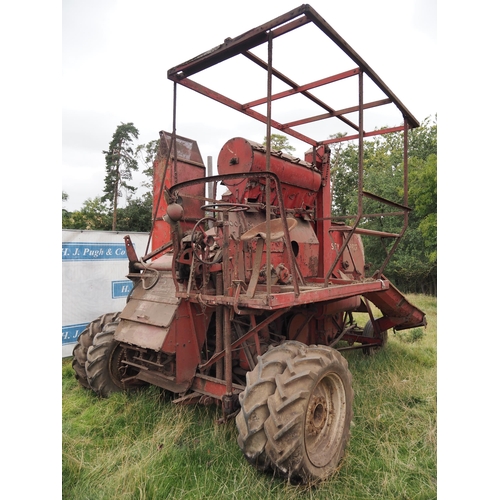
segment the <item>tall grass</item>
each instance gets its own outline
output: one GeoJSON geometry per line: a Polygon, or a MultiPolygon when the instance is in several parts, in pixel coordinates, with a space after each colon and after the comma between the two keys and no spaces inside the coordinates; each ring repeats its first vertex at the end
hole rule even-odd
{"type": "Polygon", "coordinates": [[[423,334],[409,342],[399,334],[390,333],[387,348],[373,356],[366,356],[360,351],[345,352],[353,378],[355,399],[351,441],[339,472],[329,480],[314,488],[298,487],[267,474],[260,473],[246,462],[237,446],[234,422],[221,425],[216,422],[221,415],[217,407],[178,406],[171,403],[169,394],[155,387],[149,387],[134,393],[118,393],[107,399],[99,399],[90,391],[82,389],[74,379],[70,359],[63,360],[63,424],[62,491],[64,499],[197,499],[369,499],[428,500],[436,498],[436,339],[436,298],[412,294],[408,299],[427,313],[428,325],[423,334]]]}

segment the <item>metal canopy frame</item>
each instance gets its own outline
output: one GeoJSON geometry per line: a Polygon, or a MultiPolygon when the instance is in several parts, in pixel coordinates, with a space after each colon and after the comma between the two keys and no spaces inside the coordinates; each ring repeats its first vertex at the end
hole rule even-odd
{"type": "Polygon", "coordinates": [[[220,45],[186,62],[171,68],[168,72],[169,79],[234,109],[264,123],[270,122],[271,127],[316,147],[326,144],[404,130],[404,125],[380,130],[358,132],[362,127],[362,110],[392,103],[398,108],[409,128],[419,127],[419,122],[382,80],[345,40],[307,3],[297,8],[235,38],[226,40],[220,45]],[[267,62],[253,54],[250,50],[265,43],[272,44],[272,40],[312,23],[337,45],[358,67],[307,84],[298,84],[281,72],[275,69],[267,62]],[[276,93],[251,102],[241,103],[227,97],[194,81],[191,77],[204,70],[227,60],[239,54],[243,55],[258,66],[268,71],[291,88],[287,91],[276,93]],[[309,116],[287,123],[281,123],[252,109],[264,103],[288,97],[299,93],[324,109],[326,113],[314,116],[309,116]],[[338,110],[313,95],[310,91],[326,84],[357,76],[360,81],[360,102],[348,108],[338,110]],[[352,128],[355,133],[342,138],[335,139],[317,140],[309,137],[296,130],[296,126],[321,120],[328,118],[337,118],[352,128]],[[381,100],[364,103],[362,97],[363,75],[368,76],[386,97],[381,100]],[[344,115],[355,111],[359,112],[360,124],[355,124],[344,115]]]}
{"type": "MultiPolygon", "coordinates": [[[[271,127],[312,146],[313,158],[317,158],[317,148],[338,142],[358,140],[358,204],[357,215],[334,217],[338,219],[355,219],[351,226],[337,229],[348,233],[334,263],[324,277],[327,286],[330,274],[348,245],[354,233],[394,239],[393,246],[387,251],[387,257],[373,277],[380,278],[388,262],[394,253],[408,225],[408,135],[409,130],[420,126],[419,122],[375,72],[341,36],[307,3],[234,38],[228,38],[220,45],[168,70],[168,78],[174,82],[174,109],[173,134],[176,128],[177,84],[184,86],[267,125],[266,136],[271,137],[271,127]],[[308,83],[298,83],[273,67],[273,40],[311,24],[324,34],[354,63],[355,67],[308,83]],[[404,133],[403,163],[404,167],[403,205],[363,191],[363,144],[364,138],[400,131],[404,133]],[[239,102],[193,80],[192,77],[240,54],[259,67],[267,71],[267,96],[247,102],[239,102]],[[390,234],[359,228],[361,220],[371,215],[363,213],[363,200],[366,197],[388,205],[392,211],[376,215],[403,215],[404,221],[400,233],[390,234]],[[357,77],[358,102],[342,109],[336,109],[312,92],[315,88],[357,77]],[[284,123],[277,121],[272,114],[272,102],[300,94],[325,112],[307,116],[284,123]],[[402,122],[395,126],[366,131],[364,125],[364,111],[386,105],[395,106],[402,116],[402,122]],[[315,139],[297,130],[297,127],[327,119],[338,119],[352,131],[340,137],[315,139]],[[382,92],[383,98],[368,102],[364,101],[366,77],[382,92]],[[249,51],[267,43],[267,62],[249,51]],[[272,94],[272,77],[284,83],[288,89],[272,94]],[[358,124],[345,115],[358,112],[358,124]],[[266,114],[258,112],[255,108],[267,104],[266,114]]],[[[267,144],[267,171],[270,164],[270,140],[267,144]]],[[[266,221],[270,220],[269,200],[267,200],[266,221]]],[[[327,213],[322,213],[321,217],[326,217],[327,213]]]]}

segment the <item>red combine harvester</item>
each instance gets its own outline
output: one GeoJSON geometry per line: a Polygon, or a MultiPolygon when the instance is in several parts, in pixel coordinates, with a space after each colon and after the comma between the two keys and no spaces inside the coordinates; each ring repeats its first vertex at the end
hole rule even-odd
{"type": "Polygon", "coordinates": [[[367,355],[385,346],[388,329],[400,330],[425,325],[425,314],[407,301],[382,273],[405,231],[408,221],[408,131],[420,124],[362,58],[308,5],[304,5],[167,71],[174,86],[174,133],[160,132],[160,146],[154,168],[152,251],[139,259],[128,235],[125,239],[129,260],[128,278],[135,284],[123,312],[95,319],[82,334],[74,351],[73,365],[79,382],[104,397],[114,392],[152,383],[175,394],[175,403],[215,403],[221,406],[224,422],[235,416],[239,445],[247,460],[261,470],[269,470],[290,479],[311,483],[328,477],[337,469],[349,438],[353,407],[352,377],[341,350],[361,348],[367,355]],[[224,144],[218,157],[218,175],[208,177],[196,142],[176,134],[177,86],[187,87],[265,124],[267,138],[274,129],[308,144],[304,161],[272,149],[238,136],[224,144]],[[308,27],[318,29],[354,68],[301,85],[272,66],[274,45],[284,36],[308,27]],[[395,203],[363,190],[363,142],[366,137],[402,131],[405,137],[403,203],[395,203]],[[345,140],[359,141],[358,213],[332,218],[330,144],[345,140]],[[238,55],[263,72],[264,97],[241,103],[192,80],[193,76],[222,65],[238,55]],[[299,96],[321,109],[321,113],[283,123],[271,112],[276,101],[299,96]],[[311,91],[326,86],[330,88],[346,80],[355,83],[355,102],[343,109],[334,108],[311,91]],[[361,235],[393,242],[375,273],[367,274],[361,235]],[[315,141],[297,128],[322,121],[340,123],[352,130],[351,135],[315,141]],[[392,105],[400,119],[399,126],[365,131],[365,112],[392,105]],[[389,233],[362,228],[369,217],[400,217],[401,232],[389,233]],[[390,208],[386,213],[364,213],[364,199],[374,199],[390,208]],[[367,81],[383,95],[379,100],[364,102],[364,88],[367,81]],[[262,46],[267,49],[267,61],[249,50],[262,46]],[[357,325],[354,313],[364,313],[366,320],[357,325]],[[272,82],[278,82],[285,90],[272,93],[272,82]]]}

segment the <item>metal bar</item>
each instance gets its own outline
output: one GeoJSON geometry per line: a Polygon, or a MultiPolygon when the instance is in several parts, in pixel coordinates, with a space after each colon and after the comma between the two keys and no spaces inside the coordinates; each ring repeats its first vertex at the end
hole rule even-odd
{"type": "MultiPolygon", "coordinates": [[[[400,211],[398,212],[387,212],[371,213],[367,213],[363,214],[364,219],[365,218],[371,218],[385,216],[400,216],[404,215],[405,211],[400,211]]],[[[352,219],[355,215],[336,215],[331,217],[332,222],[333,221],[342,220],[348,220],[352,219]]]]}
{"type": "MultiPolygon", "coordinates": [[[[315,88],[350,77],[359,73],[359,69],[357,68],[351,70],[315,81],[305,85],[297,86],[289,90],[278,93],[271,96],[272,101],[284,98],[299,93],[303,94],[308,90],[315,88]]],[[[267,97],[252,101],[243,105],[243,109],[254,107],[266,103],[268,99],[267,97]]],[[[272,66],[270,65],[272,71],[272,66]]]]}
{"type": "MultiPolygon", "coordinates": [[[[408,137],[409,129],[408,120],[405,118],[404,127],[404,135],[403,139],[404,145],[404,159],[403,163],[404,167],[404,191],[403,202],[406,206],[408,202],[408,137]]],[[[378,278],[382,275],[389,261],[392,257],[398,247],[402,237],[406,231],[409,223],[409,211],[405,211],[404,218],[404,222],[399,236],[392,246],[380,268],[374,275],[378,278]]]]}
{"type": "Polygon", "coordinates": [[[225,373],[224,373],[226,385],[226,395],[230,396],[232,393],[232,368],[231,335],[230,310],[229,306],[224,306],[224,353],[225,357],[224,368],[225,373]]]}
{"type": "MultiPolygon", "coordinates": [[[[350,113],[359,111],[359,106],[353,106],[351,107],[342,109],[342,110],[333,111],[329,113],[318,115],[313,116],[306,118],[283,124],[283,126],[289,128],[326,119],[331,118],[350,113]]],[[[363,105],[363,109],[367,109],[383,105],[390,104],[391,101],[388,99],[382,99],[384,100],[374,101],[363,105]]],[[[354,129],[358,130],[357,125],[354,129]]],[[[325,144],[324,140],[322,143],[325,144]]]]}
{"type": "MultiPolygon", "coordinates": [[[[223,306],[219,305],[216,308],[216,351],[218,352],[222,351],[223,347],[223,306]]],[[[219,296],[223,294],[223,288],[222,275],[219,273],[217,273],[216,278],[216,292],[219,296]]],[[[216,379],[222,379],[223,375],[223,365],[221,360],[216,363],[216,379]]]]}
{"type": "MultiPolygon", "coordinates": [[[[270,31],[268,35],[268,61],[267,84],[267,111],[266,134],[267,139],[266,150],[266,172],[270,172],[271,142],[271,124],[272,102],[272,66],[273,45],[272,32],[270,31]]],[[[271,292],[271,258],[270,219],[271,213],[270,190],[270,179],[268,176],[266,179],[266,281],[267,295],[269,296],[271,292]]],[[[287,224],[285,220],[285,225],[287,224]]]]}
{"type": "MultiPolygon", "coordinates": [[[[330,113],[336,113],[336,111],[328,105],[310,93],[306,91],[301,93],[310,100],[330,113]]],[[[273,76],[274,76],[293,88],[299,87],[297,86],[299,85],[285,75],[273,68],[273,76]]],[[[243,55],[247,57],[256,64],[267,70],[267,66],[266,62],[249,52],[244,52],[243,55]]],[[[343,122],[355,130],[358,130],[358,126],[346,118],[342,116],[338,116],[339,120],[343,122]]]]}
{"type": "MultiPolygon", "coordinates": [[[[396,238],[401,235],[398,233],[392,233],[374,230],[364,229],[360,228],[356,228],[353,233],[372,236],[376,236],[390,238],[396,238]]],[[[332,228],[331,227],[330,231],[348,232],[352,231],[352,228],[347,226],[342,226],[344,227],[332,228]]]]}
{"type": "Polygon", "coordinates": [[[338,251],[336,257],[324,279],[324,285],[327,286],[330,277],[335,267],[341,258],[344,251],[347,247],[358,226],[363,214],[363,182],[364,160],[364,149],[363,140],[364,140],[363,125],[363,71],[361,71],[358,76],[359,114],[359,128],[360,132],[358,136],[358,197],[357,218],[351,230],[345,239],[342,246],[338,251]]]}
{"type": "MultiPolygon", "coordinates": [[[[242,104],[189,79],[183,79],[182,85],[201,94],[251,117],[263,123],[267,123],[267,118],[266,116],[251,109],[243,109],[242,104]]],[[[275,120],[270,120],[273,127],[304,142],[313,146],[317,145],[317,142],[311,138],[292,129],[285,127],[280,123],[275,120]]]]}
{"type": "MultiPolygon", "coordinates": [[[[252,328],[245,334],[237,340],[230,346],[232,350],[237,348],[249,339],[256,333],[262,329],[266,327],[285,313],[289,310],[289,308],[285,308],[276,311],[260,323],[252,328]]],[[[223,357],[226,356],[226,365],[227,361],[226,351],[222,351],[214,354],[209,361],[199,366],[199,370],[202,371],[208,368],[223,357]]],[[[228,308],[225,309],[229,310],[228,308]]]]}
{"type": "MultiPolygon", "coordinates": [[[[407,206],[407,193],[405,196],[405,204],[400,204],[387,199],[366,191],[363,191],[363,196],[364,196],[379,202],[385,204],[398,208],[402,209],[404,212],[409,211],[411,211],[411,208],[407,206]]],[[[407,181],[406,179],[405,185],[407,186],[407,181]]]]}
{"type": "MultiPolygon", "coordinates": [[[[196,373],[191,389],[196,391],[197,393],[212,397],[221,400],[225,394],[225,387],[223,383],[219,380],[215,378],[209,376],[196,373]]],[[[233,384],[233,388],[238,392],[242,392],[244,389],[244,387],[238,384],[233,384]]]]}
{"type": "Polygon", "coordinates": [[[407,120],[411,128],[419,127],[420,125],[418,121],[375,72],[339,34],[309,5],[305,5],[304,14],[343,51],[354,61],[358,64],[361,69],[365,72],[382,91],[396,106],[407,120]]]}
{"type": "Polygon", "coordinates": [[[358,141],[358,217],[362,214],[363,208],[363,187],[364,155],[363,123],[364,119],[363,107],[363,72],[360,72],[358,76],[359,80],[359,129],[360,131],[358,141]]]}
{"type": "MultiPolygon", "coordinates": [[[[176,184],[178,179],[177,178],[177,145],[176,126],[177,104],[177,85],[174,81],[174,87],[173,92],[174,96],[173,105],[173,127],[171,139],[173,144],[173,148],[174,152],[173,153],[174,157],[173,172],[173,183],[176,184]]],[[[167,158],[167,163],[164,169],[168,169],[168,164],[169,158],[167,158]]]]}
{"type": "Polygon", "coordinates": [[[235,38],[227,38],[224,43],[188,61],[169,69],[167,75],[170,80],[179,81],[185,77],[192,75],[250,49],[260,45],[267,41],[267,33],[270,29],[275,31],[275,37],[280,36],[298,28],[299,27],[310,22],[308,18],[304,17],[294,20],[304,13],[306,5],[302,5],[301,7],[294,9],[235,38]],[[283,24],[283,28],[275,29],[283,24]]]}
{"type": "Polygon", "coordinates": [[[325,34],[362,69],[401,112],[408,121],[410,128],[414,128],[420,126],[419,122],[374,71],[332,27],[307,3],[300,7],[259,26],[233,39],[229,38],[222,44],[186,62],[172,68],[168,71],[167,75],[170,80],[180,82],[187,77],[228,59],[236,55],[244,53],[252,48],[267,42],[267,31],[273,30],[274,37],[281,36],[311,21],[325,34]]]}
{"type": "Polygon", "coordinates": [[[332,273],[342,256],[357,228],[362,218],[363,206],[363,166],[364,154],[363,140],[364,136],[363,129],[363,72],[361,71],[358,76],[359,80],[358,84],[359,106],[359,128],[360,132],[358,136],[358,199],[357,216],[351,230],[344,241],[335,258],[329,270],[325,275],[324,280],[324,287],[328,286],[328,282],[332,273]]]}
{"type": "MultiPolygon", "coordinates": [[[[403,131],[405,126],[396,126],[398,127],[387,128],[363,133],[363,137],[370,137],[403,131]]],[[[359,139],[359,135],[357,133],[356,135],[346,136],[338,138],[324,140],[317,143],[318,145],[327,144],[337,143],[342,142],[359,139]]]]}

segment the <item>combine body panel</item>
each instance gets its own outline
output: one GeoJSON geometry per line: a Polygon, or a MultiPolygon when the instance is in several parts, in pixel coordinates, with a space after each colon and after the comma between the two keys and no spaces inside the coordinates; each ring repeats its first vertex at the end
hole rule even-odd
{"type": "MultiPolygon", "coordinates": [[[[172,134],[162,131],[161,130],[158,155],[155,164],[153,176],[153,195],[155,202],[155,213],[153,214],[152,247],[156,249],[171,241],[171,225],[162,217],[166,214],[167,204],[163,192],[165,187],[169,188],[172,184],[198,178],[205,178],[206,170],[196,141],[182,137],[176,136],[176,141],[172,141],[172,134]]],[[[189,196],[186,200],[183,207],[185,211],[191,214],[191,219],[204,217],[200,208],[202,204],[201,200],[205,193],[203,183],[192,187],[189,192],[189,196]]],[[[183,220],[181,223],[183,231],[193,227],[192,221],[183,220]]]]}
{"type": "Polygon", "coordinates": [[[128,235],[125,239],[129,260],[129,278],[135,283],[125,308],[106,325],[96,319],[78,350],[77,379],[101,395],[150,383],[177,394],[176,403],[220,404],[224,422],[236,416],[239,444],[246,459],[260,469],[271,469],[285,477],[313,483],[335,473],[348,441],[353,397],[350,372],[340,351],[359,348],[369,355],[384,346],[389,328],[402,329],[425,325],[425,314],[410,303],[384,276],[383,271],[405,231],[408,219],[407,194],[407,133],[419,123],[365,62],[340,37],[308,4],[288,13],[168,71],[169,79],[267,124],[267,138],[272,127],[306,143],[304,160],[241,137],[232,138],[221,147],[217,162],[218,175],[208,177],[196,140],[161,131],[159,151],[154,165],[152,251],[139,259],[128,235]],[[363,191],[363,155],[359,157],[358,213],[332,218],[331,143],[358,139],[361,152],[365,136],[402,131],[405,135],[403,204],[363,191]],[[357,68],[301,86],[249,51],[310,22],[315,25],[352,59],[357,68]],[[200,71],[222,63],[240,53],[291,87],[289,91],[273,95],[269,86],[266,98],[240,104],[191,80],[200,71]],[[363,76],[371,78],[385,96],[381,101],[364,104],[361,91],[359,103],[341,113],[312,95],[313,88],[348,78],[358,79],[358,89],[363,89],[363,76]],[[287,123],[258,113],[253,107],[289,96],[299,93],[321,107],[326,113],[287,123]],[[392,210],[374,216],[397,216],[403,221],[400,233],[392,234],[365,229],[364,199],[375,199],[392,210]],[[404,125],[363,134],[363,110],[392,103],[402,114],[404,125]],[[334,117],[355,130],[354,135],[317,141],[296,130],[293,126],[334,117]],[[362,236],[394,241],[378,269],[367,271],[362,236]],[[354,111],[358,113],[357,124],[345,116],[354,111]],[[355,317],[366,316],[359,327],[355,317]]]}
{"type": "MultiPolygon", "coordinates": [[[[321,174],[314,166],[306,162],[282,153],[272,152],[270,156],[270,171],[278,176],[281,182],[283,200],[286,209],[310,209],[314,208],[317,194],[321,186],[321,174]]],[[[266,171],[266,147],[242,138],[233,138],[224,145],[219,154],[218,161],[218,171],[220,175],[228,174],[266,171]]],[[[253,179],[244,179],[238,183],[232,182],[227,186],[233,196],[229,200],[239,203],[266,203],[265,191],[266,183],[257,182],[253,179]]],[[[271,186],[271,192],[270,201],[273,206],[277,206],[278,199],[275,186],[271,186]]]]}

